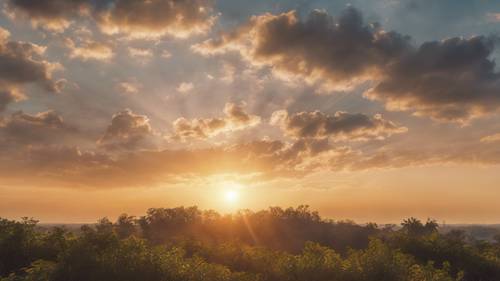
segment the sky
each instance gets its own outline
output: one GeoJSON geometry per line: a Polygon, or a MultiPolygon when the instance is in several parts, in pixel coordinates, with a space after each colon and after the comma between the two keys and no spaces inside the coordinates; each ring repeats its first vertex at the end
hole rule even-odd
{"type": "Polygon", "coordinates": [[[431,218],[448,223],[500,223],[500,70],[496,62],[500,57],[500,2],[492,0],[354,0],[284,0],[280,1],[208,0],[0,0],[0,217],[15,219],[26,216],[45,222],[92,222],[103,216],[114,218],[123,213],[143,215],[149,207],[197,206],[221,212],[307,204],[324,216],[336,220],[349,219],[359,222],[396,223],[407,217],[431,218]]]}

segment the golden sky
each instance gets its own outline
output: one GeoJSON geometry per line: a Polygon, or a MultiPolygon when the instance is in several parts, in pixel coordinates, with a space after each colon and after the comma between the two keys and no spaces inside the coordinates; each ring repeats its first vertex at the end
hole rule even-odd
{"type": "Polygon", "coordinates": [[[500,213],[498,202],[500,175],[500,72],[494,60],[500,57],[498,36],[500,4],[495,1],[367,1],[322,0],[244,1],[236,0],[68,1],[0,0],[0,169],[0,216],[9,218],[34,217],[44,222],[91,222],[102,216],[115,217],[123,212],[139,216],[151,207],[199,206],[225,212],[238,210],[307,204],[328,218],[394,223],[411,216],[455,223],[499,223],[500,213]]]}

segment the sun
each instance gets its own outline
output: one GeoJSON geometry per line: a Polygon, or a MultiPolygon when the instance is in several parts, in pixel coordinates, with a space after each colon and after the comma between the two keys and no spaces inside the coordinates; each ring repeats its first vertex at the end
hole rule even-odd
{"type": "Polygon", "coordinates": [[[244,187],[240,184],[235,182],[224,182],[220,184],[221,190],[221,198],[226,204],[231,205],[236,205],[240,200],[241,196],[241,192],[243,188],[244,187]]]}
{"type": "Polygon", "coordinates": [[[229,190],[224,193],[224,200],[228,203],[236,203],[238,201],[239,197],[239,193],[237,191],[233,190],[229,190]]]}

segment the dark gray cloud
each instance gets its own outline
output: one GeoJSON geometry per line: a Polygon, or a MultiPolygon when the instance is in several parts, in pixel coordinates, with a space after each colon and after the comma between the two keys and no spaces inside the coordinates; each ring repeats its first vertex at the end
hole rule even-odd
{"type": "Polygon", "coordinates": [[[369,98],[383,101],[389,109],[413,111],[417,115],[429,116],[439,120],[465,122],[472,118],[497,111],[500,105],[500,73],[495,72],[495,63],[490,57],[498,41],[498,38],[477,36],[469,39],[457,38],[452,38],[441,41],[429,42],[424,43],[415,51],[403,56],[387,69],[384,79],[366,94],[369,98]]]}
{"type": "Polygon", "coordinates": [[[203,54],[211,54],[233,50],[239,51],[247,60],[258,65],[269,65],[276,71],[283,75],[298,75],[313,83],[322,79],[337,88],[348,87],[360,81],[371,79],[378,74],[379,70],[409,48],[409,38],[394,32],[386,32],[377,25],[365,24],[359,11],[351,7],[344,10],[340,17],[335,18],[322,11],[314,10],[305,21],[301,21],[294,11],[277,15],[266,14],[259,16],[252,17],[249,23],[217,39],[211,39],[194,46],[193,49],[203,54]]]}
{"type": "Polygon", "coordinates": [[[30,83],[35,83],[41,86],[50,92],[58,92],[61,86],[59,81],[55,81],[52,77],[52,72],[60,67],[60,64],[48,62],[42,58],[46,48],[32,43],[19,41],[9,41],[10,32],[0,27],[0,111],[4,110],[7,104],[23,99],[23,95],[21,87],[25,84],[30,83]]]}
{"type": "Polygon", "coordinates": [[[478,36],[467,39],[463,38],[452,38],[441,41],[426,42],[418,47],[413,46],[409,37],[398,33],[385,31],[377,24],[365,24],[361,14],[356,8],[349,7],[336,19],[321,11],[314,11],[302,22],[293,11],[278,15],[266,14],[252,17],[248,23],[215,39],[211,39],[193,46],[194,50],[202,54],[209,55],[234,51],[238,52],[249,62],[257,67],[268,66],[280,76],[292,81],[296,76],[328,90],[352,88],[365,81],[371,81],[374,87],[365,94],[368,98],[380,100],[391,110],[403,110],[445,121],[464,122],[479,116],[496,112],[500,106],[500,75],[495,69],[495,63],[492,56],[499,38],[478,36]]]}
{"type": "Polygon", "coordinates": [[[153,130],[149,122],[149,118],[144,115],[140,115],[133,113],[130,109],[126,109],[117,113],[112,116],[111,124],[107,128],[105,134],[98,140],[98,144],[108,149],[135,149],[144,145],[149,145],[148,138],[153,135],[153,130]]]}
{"type": "Polygon", "coordinates": [[[339,111],[332,115],[325,114],[319,111],[307,112],[300,112],[289,115],[286,111],[282,110],[273,113],[271,120],[271,124],[279,125],[286,134],[295,138],[314,138],[319,139],[330,138],[334,140],[348,140],[353,141],[358,140],[383,139],[392,135],[406,132],[407,128],[400,126],[393,122],[386,120],[379,114],[372,117],[362,114],[353,114],[339,111]]]}
{"type": "Polygon", "coordinates": [[[32,145],[36,146],[59,143],[63,143],[70,136],[77,132],[76,128],[65,123],[62,117],[54,111],[49,111],[43,112],[33,115],[27,114],[21,111],[19,111],[12,114],[9,118],[5,118],[1,124],[0,122],[0,142],[6,143],[18,147],[22,145],[32,145]]]}

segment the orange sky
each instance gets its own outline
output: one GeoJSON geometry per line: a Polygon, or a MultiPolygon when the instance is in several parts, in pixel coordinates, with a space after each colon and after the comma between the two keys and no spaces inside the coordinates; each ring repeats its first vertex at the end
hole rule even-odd
{"type": "Polygon", "coordinates": [[[16,192],[4,187],[0,189],[0,195],[3,200],[0,211],[4,216],[13,219],[36,214],[36,218],[44,222],[93,222],[104,215],[113,218],[124,212],[135,215],[142,215],[150,207],[168,207],[197,205],[202,208],[213,209],[224,213],[246,208],[257,210],[271,206],[296,206],[307,203],[326,217],[336,219],[352,219],[358,222],[399,223],[403,218],[414,216],[424,219],[429,217],[449,223],[498,223],[500,208],[497,202],[497,167],[481,168],[466,166],[464,167],[428,168],[410,168],[386,171],[366,172],[353,174],[345,173],[326,180],[320,175],[304,181],[287,181],[256,185],[241,185],[233,181],[188,187],[183,185],[137,189],[133,188],[102,190],[86,190],[59,188],[18,188],[16,192]],[[229,190],[235,190],[240,195],[235,203],[225,201],[224,193],[229,190]]]}

